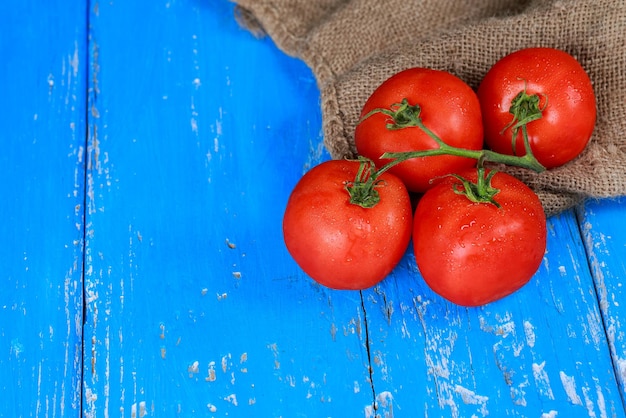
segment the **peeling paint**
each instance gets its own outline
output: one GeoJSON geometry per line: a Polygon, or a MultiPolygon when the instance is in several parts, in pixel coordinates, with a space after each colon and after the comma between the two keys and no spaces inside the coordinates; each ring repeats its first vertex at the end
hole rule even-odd
{"type": "Polygon", "coordinates": [[[142,402],[132,404],[131,407],[131,418],[141,418],[145,417],[148,413],[146,409],[146,405],[145,401],[140,401],[142,402]]]}
{"type": "Polygon", "coordinates": [[[536,340],[536,338],[533,325],[528,321],[524,321],[523,324],[526,341],[528,347],[533,348],[534,348],[536,340]]]}
{"type": "Polygon", "coordinates": [[[476,394],[475,392],[464,387],[460,385],[456,385],[454,389],[456,393],[460,395],[462,400],[465,404],[480,405],[481,407],[480,411],[483,416],[488,415],[487,404],[489,397],[476,394]]]}
{"type": "Polygon", "coordinates": [[[198,361],[194,361],[191,365],[189,365],[187,370],[190,378],[194,377],[195,374],[199,373],[199,363],[198,361]]]}
{"type": "Polygon", "coordinates": [[[580,397],[577,392],[575,378],[566,374],[562,370],[559,374],[564,389],[568,398],[569,402],[575,405],[584,405],[580,397]]]}
{"type": "Polygon", "coordinates": [[[539,364],[535,363],[532,364],[532,369],[534,381],[538,391],[544,396],[551,400],[555,399],[550,383],[550,380],[548,374],[545,370],[545,366],[546,362],[545,361],[539,364]]]}
{"type": "Polygon", "coordinates": [[[208,374],[205,380],[209,382],[213,382],[217,380],[216,379],[215,363],[214,361],[210,361],[208,367],[208,374]]]}
{"type": "Polygon", "coordinates": [[[231,394],[227,396],[223,399],[231,403],[232,405],[237,406],[238,406],[238,404],[236,394],[231,394]]]}

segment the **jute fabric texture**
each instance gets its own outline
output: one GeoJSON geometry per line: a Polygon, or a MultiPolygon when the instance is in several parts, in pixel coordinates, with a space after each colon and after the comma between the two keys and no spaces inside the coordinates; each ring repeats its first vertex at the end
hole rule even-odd
{"type": "Polygon", "coordinates": [[[487,70],[502,56],[519,49],[538,46],[554,47],[570,53],[581,63],[591,78],[597,98],[598,118],[592,140],[581,156],[566,165],[539,174],[520,168],[499,167],[526,182],[540,197],[547,215],[555,214],[585,199],[626,195],[626,33],[626,0],[387,0],[236,0],[238,20],[257,35],[268,34],[282,51],[305,62],[314,72],[320,91],[325,146],[333,158],[355,157],[356,153],[353,136],[362,106],[375,88],[392,75],[404,69],[418,66],[450,71],[476,89],[487,70]]]}

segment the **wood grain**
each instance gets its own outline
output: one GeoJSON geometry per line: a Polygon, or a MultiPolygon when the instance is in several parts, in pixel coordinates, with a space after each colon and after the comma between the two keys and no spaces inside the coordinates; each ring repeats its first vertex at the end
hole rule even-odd
{"type": "Polygon", "coordinates": [[[624,198],[599,201],[589,201],[578,209],[579,224],[583,235],[590,267],[594,278],[595,290],[602,315],[602,323],[611,352],[613,364],[621,395],[624,400],[626,384],[626,341],[623,322],[626,314],[623,302],[626,296],[623,289],[623,282],[626,277],[626,222],[624,221],[626,202],[624,198]]]}
{"type": "Polygon", "coordinates": [[[309,71],[300,62],[284,58],[268,40],[259,41],[236,26],[229,3],[210,7],[192,2],[144,3],[102,3],[91,12],[91,86],[86,259],[86,292],[84,416],[99,417],[122,411],[127,416],[298,416],[303,413],[329,416],[336,410],[361,410],[372,401],[360,293],[332,292],[312,284],[290,259],[282,243],[281,216],[289,191],[307,168],[322,158],[318,91],[309,71]]]}
{"type": "Polygon", "coordinates": [[[0,404],[0,417],[77,416],[80,410],[82,326],[82,273],[85,128],[86,74],[86,7],[79,1],[62,2],[52,1],[42,8],[32,2],[4,3],[0,6],[0,81],[0,197],[0,287],[0,389],[3,400],[0,404]]]}
{"type": "Polygon", "coordinates": [[[409,254],[398,272],[366,295],[371,346],[374,357],[374,385],[378,394],[385,393],[386,411],[393,411],[405,416],[449,416],[454,417],[479,416],[624,416],[623,410],[592,280],[575,217],[571,211],[549,219],[548,249],[542,266],[530,283],[514,294],[500,301],[478,308],[462,308],[449,303],[431,292],[416,272],[414,259],[409,254]]]}

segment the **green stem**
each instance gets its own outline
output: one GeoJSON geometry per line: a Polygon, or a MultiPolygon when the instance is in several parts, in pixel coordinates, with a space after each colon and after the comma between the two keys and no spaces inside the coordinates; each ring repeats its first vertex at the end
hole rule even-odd
{"type": "Polygon", "coordinates": [[[538,162],[531,154],[527,154],[521,157],[502,154],[489,150],[469,150],[450,146],[445,143],[438,148],[421,151],[399,152],[387,152],[382,155],[380,159],[390,159],[394,160],[379,168],[379,172],[383,172],[400,163],[413,158],[448,155],[463,157],[477,160],[482,159],[487,162],[498,163],[525,168],[538,172],[545,171],[545,167],[538,162]]]}
{"type": "MultiPolygon", "coordinates": [[[[520,167],[539,172],[545,171],[545,167],[538,162],[531,150],[526,128],[526,124],[541,117],[541,111],[538,107],[539,100],[537,96],[527,96],[525,90],[518,95],[518,104],[527,109],[526,113],[514,114],[514,121],[506,128],[513,127],[515,133],[521,128],[526,154],[521,156],[502,154],[487,149],[471,150],[452,146],[447,144],[432,131],[425,126],[420,117],[421,109],[419,105],[410,105],[405,97],[402,102],[391,105],[389,109],[379,108],[372,110],[363,117],[361,121],[377,113],[382,113],[390,117],[392,121],[386,125],[387,129],[394,130],[415,127],[420,129],[436,142],[438,148],[419,151],[399,152],[387,152],[382,155],[380,159],[392,159],[380,169],[376,169],[374,162],[359,155],[360,166],[354,181],[346,183],[345,188],[350,196],[350,203],[358,205],[364,208],[372,208],[381,200],[377,188],[383,181],[377,178],[383,173],[396,165],[413,158],[448,155],[469,158],[477,160],[478,179],[477,183],[473,183],[455,174],[450,174],[461,180],[464,189],[455,189],[455,192],[466,195],[472,201],[490,203],[500,207],[493,197],[500,191],[491,186],[491,180],[497,171],[493,170],[485,175],[484,162],[488,162],[520,167]],[[526,106],[529,97],[532,103],[530,112],[526,106]],[[539,110],[539,115],[533,112],[539,110]]],[[[516,106],[512,106],[511,114],[516,106]]]]}
{"type": "Polygon", "coordinates": [[[520,126],[523,135],[526,152],[524,156],[501,154],[491,150],[470,150],[449,145],[444,142],[433,132],[425,126],[419,116],[420,110],[419,105],[409,105],[406,98],[401,103],[392,105],[390,109],[376,109],[364,116],[363,120],[377,112],[391,116],[394,122],[387,125],[388,129],[400,129],[410,127],[418,127],[438,144],[438,148],[418,151],[400,152],[386,152],[380,158],[393,160],[378,170],[379,174],[402,162],[412,158],[447,155],[457,156],[490,162],[525,168],[538,172],[545,171],[545,167],[539,163],[532,153],[530,147],[525,124],[520,126]]]}

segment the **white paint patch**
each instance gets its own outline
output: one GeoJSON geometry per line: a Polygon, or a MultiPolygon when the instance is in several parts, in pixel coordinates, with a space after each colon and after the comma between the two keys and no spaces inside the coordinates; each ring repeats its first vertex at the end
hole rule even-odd
{"type": "Polygon", "coordinates": [[[516,325],[514,319],[513,321],[510,313],[506,313],[504,316],[496,318],[499,324],[495,325],[490,324],[486,318],[482,316],[479,317],[480,327],[482,331],[491,333],[500,337],[505,338],[512,334],[512,335],[516,335],[515,330],[516,325]]]}
{"type": "Polygon", "coordinates": [[[583,387],[582,390],[584,401],[584,403],[587,409],[589,418],[590,417],[594,417],[594,418],[598,415],[595,414],[593,402],[589,396],[589,388],[587,387],[583,387]]]}
{"type": "Polygon", "coordinates": [[[391,406],[393,401],[393,397],[390,391],[384,391],[382,392],[376,396],[376,401],[378,406],[380,407],[387,408],[391,406]]]}
{"type": "Polygon", "coordinates": [[[142,401],[138,404],[136,403],[131,406],[131,418],[141,418],[146,416],[147,414],[146,405],[145,401],[142,401]]]}
{"type": "MultiPolygon", "coordinates": [[[[364,411],[365,418],[380,418],[381,416],[379,412],[379,408],[385,408],[391,410],[393,402],[393,397],[390,391],[384,391],[376,396],[375,404],[365,406],[364,411]]],[[[385,414],[385,416],[393,417],[393,413],[389,414],[385,414]]]]}
{"type": "Polygon", "coordinates": [[[606,405],[603,393],[602,392],[601,386],[596,381],[596,386],[597,404],[600,410],[601,418],[607,418],[608,416],[606,408],[606,405]]]}
{"type": "MultiPolygon", "coordinates": [[[[587,320],[589,333],[592,340],[596,349],[599,349],[602,342],[604,342],[605,335],[602,321],[597,311],[590,309],[587,315],[587,320]]],[[[606,301],[606,298],[602,299],[606,301]]]]}
{"type": "Polygon", "coordinates": [[[533,348],[535,344],[536,338],[533,325],[528,321],[524,321],[523,325],[527,343],[530,348],[533,348]]]}
{"type": "Polygon", "coordinates": [[[405,338],[411,338],[411,334],[408,327],[405,319],[403,317],[402,324],[402,329],[401,327],[402,337],[405,338]]]}
{"type": "Polygon", "coordinates": [[[10,352],[17,358],[24,351],[24,347],[23,344],[19,341],[20,340],[16,338],[11,341],[11,345],[10,352]]]}
{"type": "Polygon", "coordinates": [[[560,373],[560,378],[564,389],[567,395],[570,402],[575,405],[583,405],[582,401],[580,397],[577,393],[575,379],[567,375],[562,371],[560,373]]]}
{"type": "Polygon", "coordinates": [[[85,387],[85,396],[84,394],[85,402],[88,407],[88,409],[85,413],[87,418],[90,418],[94,416],[95,412],[95,402],[97,401],[98,397],[98,396],[91,388],[87,387],[86,389],[85,387]]]}
{"type": "Polygon", "coordinates": [[[379,367],[379,370],[381,374],[381,378],[383,381],[387,381],[389,377],[388,369],[387,365],[385,361],[384,355],[381,351],[377,351],[374,355],[373,360],[374,360],[374,364],[379,367]]]}
{"type": "Polygon", "coordinates": [[[214,151],[217,152],[219,147],[219,141],[217,141],[218,137],[222,135],[223,131],[223,126],[222,122],[223,116],[223,109],[220,107],[218,110],[219,116],[219,120],[218,118],[215,122],[215,128],[217,137],[215,138],[214,145],[214,151]]]}
{"type": "Polygon", "coordinates": [[[79,70],[79,49],[78,44],[76,41],[75,44],[74,52],[69,61],[69,63],[72,69],[73,75],[75,78],[78,74],[79,70]]]}
{"type": "Polygon", "coordinates": [[[190,109],[191,111],[191,118],[190,123],[192,132],[197,135],[198,133],[198,125],[197,121],[198,113],[196,109],[195,108],[195,104],[192,96],[191,101],[190,109]]]}
{"type": "Polygon", "coordinates": [[[189,377],[193,377],[193,375],[199,373],[199,363],[198,361],[194,361],[190,366],[188,366],[189,377]]]}
{"type": "Polygon", "coordinates": [[[532,368],[534,380],[537,387],[540,393],[548,398],[552,400],[555,399],[553,392],[551,388],[549,377],[546,371],[544,370],[545,366],[545,361],[540,364],[533,363],[532,368]]]}
{"type": "Polygon", "coordinates": [[[236,394],[232,394],[228,396],[223,399],[229,402],[235,406],[238,406],[236,394]]]}
{"type": "Polygon", "coordinates": [[[462,400],[463,398],[463,403],[470,405],[477,405],[486,403],[489,399],[489,396],[484,396],[478,395],[472,390],[470,390],[460,385],[456,385],[453,390],[460,395],[462,400]]]}
{"type": "Polygon", "coordinates": [[[223,373],[226,373],[228,369],[230,361],[232,357],[232,356],[230,353],[222,357],[221,362],[221,366],[223,373]]]}
{"type": "Polygon", "coordinates": [[[465,404],[477,405],[481,405],[481,409],[480,411],[483,416],[489,415],[487,408],[487,403],[489,399],[487,396],[482,396],[477,394],[473,391],[459,385],[455,385],[455,392],[460,395],[462,399],[465,404]]]}
{"type": "Polygon", "coordinates": [[[620,376],[622,380],[626,380],[626,359],[622,358],[617,358],[616,363],[619,372],[619,376],[620,376]]]}

